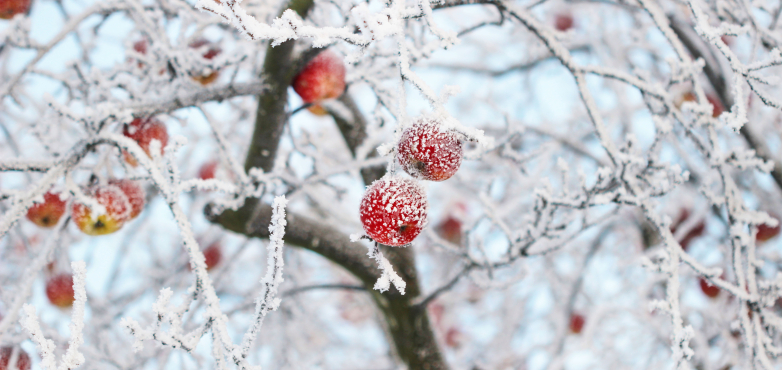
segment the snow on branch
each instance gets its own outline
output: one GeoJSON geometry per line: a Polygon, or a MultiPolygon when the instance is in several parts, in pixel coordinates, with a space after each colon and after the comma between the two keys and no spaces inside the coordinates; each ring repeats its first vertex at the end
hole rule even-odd
{"type": "Polygon", "coordinates": [[[26,316],[22,319],[22,326],[39,349],[42,359],[41,366],[47,370],[69,370],[77,368],[83,364],[85,359],[83,354],[79,350],[79,346],[84,343],[83,335],[85,306],[87,297],[85,288],[86,264],[82,261],[76,261],[71,264],[73,272],[74,301],[70,326],[71,336],[68,348],[59,366],[57,366],[54,354],[55,346],[54,341],[45,338],[39,323],[35,307],[26,303],[23,308],[26,316]]]}
{"type": "Polygon", "coordinates": [[[377,262],[381,272],[381,277],[376,282],[373,288],[381,292],[382,293],[390,289],[392,283],[403,296],[405,294],[406,282],[395,272],[391,263],[384,257],[379,248],[379,244],[375,242],[373,247],[370,248],[368,254],[369,258],[373,259],[377,262]]]}

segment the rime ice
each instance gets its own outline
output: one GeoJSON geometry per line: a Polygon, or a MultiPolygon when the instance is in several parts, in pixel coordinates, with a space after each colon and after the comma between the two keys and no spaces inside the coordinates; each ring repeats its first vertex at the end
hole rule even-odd
{"type": "Polygon", "coordinates": [[[380,179],[371,184],[365,193],[360,206],[360,218],[366,233],[373,239],[382,244],[393,246],[399,246],[409,243],[414,240],[426,223],[428,205],[423,188],[414,180],[396,176],[380,179]]]}
{"type": "Polygon", "coordinates": [[[454,132],[441,129],[439,122],[426,118],[421,118],[410,127],[404,130],[397,148],[399,161],[406,172],[415,177],[426,180],[435,181],[443,181],[453,176],[460,167],[462,159],[462,145],[454,132]]]}

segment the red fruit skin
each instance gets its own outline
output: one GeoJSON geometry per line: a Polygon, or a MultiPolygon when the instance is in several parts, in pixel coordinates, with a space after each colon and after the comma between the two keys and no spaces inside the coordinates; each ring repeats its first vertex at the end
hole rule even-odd
{"type": "Polygon", "coordinates": [[[74,222],[81,231],[89,235],[103,235],[112,233],[120,229],[130,217],[132,210],[132,206],[128,198],[120,188],[112,185],[100,186],[89,190],[89,195],[95,198],[99,204],[103,205],[106,209],[105,213],[94,218],[91,209],[85,205],[80,203],[74,203],[72,209],[72,217],[74,222]]]}
{"type": "Polygon", "coordinates": [[[456,245],[461,245],[462,233],[462,224],[459,220],[452,216],[448,216],[447,218],[440,223],[437,227],[437,232],[439,236],[448,241],[456,245]]]}
{"type": "MultiPolygon", "coordinates": [[[[148,118],[136,118],[129,124],[125,124],[123,128],[123,135],[136,141],[146,154],[151,157],[150,150],[150,145],[153,139],[159,140],[161,144],[161,155],[168,142],[168,135],[166,127],[163,123],[154,117],[148,118]]],[[[138,163],[129,153],[125,152],[123,154],[126,162],[135,167],[138,163]]]]}
{"type": "Polygon", "coordinates": [[[585,318],[582,314],[575,313],[571,315],[569,323],[569,328],[572,333],[576,334],[580,334],[585,324],[585,318]]]}
{"type": "Polygon", "coordinates": [[[701,277],[699,280],[699,284],[702,291],[705,295],[711,298],[716,298],[719,294],[721,289],[713,285],[707,280],[705,278],[701,277]]]}
{"type": "MultiPolygon", "coordinates": [[[[705,228],[705,223],[701,221],[689,231],[680,242],[682,249],[686,251],[691,241],[704,234],[705,228]]],[[[690,214],[689,209],[683,208],[680,212],[677,221],[670,226],[671,233],[675,233],[679,226],[681,225],[689,218],[690,214]]]]}
{"type": "MultiPolygon", "coordinates": [[[[781,227],[779,222],[778,222],[777,226],[772,227],[767,224],[762,224],[757,226],[756,242],[765,242],[777,236],[780,232],[781,227]]],[[[779,218],[778,216],[772,214],[772,217],[779,221],[779,218]]]]}
{"type": "Polygon", "coordinates": [[[555,18],[555,27],[558,31],[563,32],[570,30],[574,24],[574,20],[571,14],[558,14],[555,18]]]}
{"type": "Polygon", "coordinates": [[[411,126],[405,129],[397,146],[397,153],[400,164],[407,173],[414,177],[431,181],[443,181],[453,176],[458,170],[461,164],[463,155],[462,144],[455,133],[450,131],[443,131],[435,121],[424,119],[420,119],[411,126]]]}
{"type": "Polygon", "coordinates": [[[43,203],[37,203],[28,209],[26,217],[32,222],[41,227],[48,228],[55,226],[66,210],[66,202],[60,199],[60,195],[49,192],[43,195],[44,201],[43,203]]]}
{"type": "Polygon", "coordinates": [[[207,270],[210,270],[216,266],[221,262],[222,258],[222,253],[221,246],[218,242],[211,244],[208,248],[203,251],[205,258],[205,262],[207,270]]]}
{"type": "Polygon", "coordinates": [[[721,102],[716,96],[709,94],[707,94],[706,98],[709,103],[713,106],[712,116],[715,118],[719,117],[724,111],[724,107],[721,102]]]}
{"type": "Polygon", "coordinates": [[[48,280],[46,284],[46,294],[49,300],[52,304],[61,308],[67,308],[72,306],[75,299],[75,294],[73,288],[73,276],[70,274],[65,273],[56,275],[48,280]]]}
{"type": "Polygon", "coordinates": [[[302,99],[306,103],[317,103],[323,100],[337,98],[344,92],[345,86],[345,76],[346,72],[344,63],[341,57],[329,50],[325,50],[312,59],[293,80],[292,85],[293,89],[302,99]]]}
{"type": "Polygon", "coordinates": [[[214,179],[216,174],[216,172],[219,162],[214,160],[203,164],[200,168],[198,172],[198,178],[203,180],[214,179]]]}
{"type": "Polygon", "coordinates": [[[417,237],[426,223],[428,205],[423,188],[415,180],[394,176],[380,179],[372,183],[365,193],[360,206],[360,218],[365,232],[375,241],[390,246],[401,246],[409,243],[417,237]]]}
{"type": "MultiPolygon", "coordinates": [[[[199,38],[188,45],[189,47],[194,49],[198,49],[205,46],[209,46],[207,50],[202,56],[204,59],[211,60],[222,52],[221,48],[220,48],[213,43],[203,38],[199,38]]],[[[219,76],[219,72],[213,70],[211,73],[191,76],[194,80],[198,82],[203,86],[208,85],[216,80],[219,76]]]]}
{"type": "Polygon", "coordinates": [[[0,370],[31,370],[31,360],[28,354],[20,348],[17,349],[17,354],[16,365],[13,369],[9,367],[13,354],[13,347],[5,346],[0,349],[0,370]]]}
{"type": "Polygon", "coordinates": [[[457,348],[461,347],[463,339],[463,335],[460,330],[455,327],[452,327],[446,332],[445,337],[445,344],[449,347],[453,348],[457,348]]]}
{"type": "Polygon", "coordinates": [[[137,52],[143,55],[146,55],[148,50],[148,44],[146,40],[142,39],[143,40],[136,41],[133,45],[133,49],[137,52]]]}
{"type": "Polygon", "coordinates": [[[117,186],[127,197],[131,207],[130,219],[134,219],[140,214],[144,207],[146,194],[143,188],[135,181],[124,179],[112,179],[107,184],[117,186]]]}
{"type": "Polygon", "coordinates": [[[0,18],[5,19],[12,19],[15,15],[24,13],[28,13],[31,6],[31,0],[0,0],[0,18]]]}

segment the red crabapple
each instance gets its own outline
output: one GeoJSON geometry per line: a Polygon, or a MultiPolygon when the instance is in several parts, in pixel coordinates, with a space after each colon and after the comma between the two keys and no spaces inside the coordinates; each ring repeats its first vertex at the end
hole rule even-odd
{"type": "MultiPolygon", "coordinates": [[[[199,49],[206,46],[207,48],[206,52],[201,56],[207,60],[211,60],[222,52],[221,48],[220,48],[213,43],[203,38],[199,38],[188,45],[191,49],[199,49]]],[[[219,75],[219,71],[212,71],[208,73],[195,75],[191,76],[194,80],[198,82],[203,86],[205,86],[213,82],[217,79],[219,75]]]]}
{"type": "MultiPolygon", "coordinates": [[[[705,224],[703,220],[701,220],[693,227],[689,231],[680,242],[681,247],[686,251],[691,241],[700,236],[704,234],[705,228],[705,224]]],[[[677,221],[673,223],[670,228],[671,233],[675,233],[679,226],[681,226],[688,219],[690,215],[690,211],[683,207],[680,211],[677,221]]]]}
{"type": "Polygon", "coordinates": [[[724,107],[719,99],[715,96],[711,94],[707,94],[706,98],[708,102],[712,105],[713,109],[712,110],[712,116],[715,118],[719,117],[723,112],[724,111],[724,107]]]}
{"type": "Polygon", "coordinates": [[[61,217],[65,212],[66,202],[60,199],[59,194],[48,192],[43,195],[44,201],[43,203],[37,203],[30,207],[26,216],[32,222],[39,226],[47,228],[55,226],[61,217]]]}
{"type": "MultiPolygon", "coordinates": [[[[780,232],[781,227],[779,222],[778,222],[776,226],[772,227],[765,223],[757,226],[756,242],[765,242],[777,236],[780,232]]],[[[773,218],[779,221],[779,217],[775,215],[772,215],[773,218]]]]}
{"type": "Polygon", "coordinates": [[[558,31],[563,32],[570,30],[574,24],[574,20],[572,15],[568,13],[560,13],[555,16],[555,27],[558,31]]]}
{"type": "Polygon", "coordinates": [[[447,331],[445,335],[445,343],[448,347],[455,348],[460,348],[465,338],[463,333],[459,329],[455,327],[450,327],[447,331]]]}
{"type": "Polygon", "coordinates": [[[459,168],[462,160],[462,145],[455,132],[442,130],[437,122],[427,119],[420,119],[404,130],[397,147],[398,158],[401,165],[408,174],[421,179],[433,181],[443,181],[453,176],[459,168]]]}
{"type": "MultiPolygon", "coordinates": [[[[160,141],[161,149],[161,154],[168,142],[168,135],[166,127],[161,121],[153,117],[148,118],[136,118],[129,124],[124,124],[123,131],[124,136],[135,140],[147,155],[151,157],[150,150],[150,145],[153,139],[160,141]]],[[[135,167],[138,163],[136,159],[128,152],[123,153],[126,162],[135,167]]]]}
{"type": "Polygon", "coordinates": [[[462,225],[461,221],[453,216],[449,216],[439,224],[436,229],[439,236],[455,245],[461,245],[462,231],[462,225]]]}
{"type": "Polygon", "coordinates": [[[393,246],[399,246],[407,244],[417,237],[426,223],[428,205],[423,188],[415,180],[395,176],[383,178],[372,183],[365,192],[360,207],[360,218],[365,232],[374,240],[382,244],[393,246]]]}
{"type": "Polygon", "coordinates": [[[203,251],[205,258],[206,269],[210,270],[216,266],[221,262],[222,258],[222,250],[221,246],[219,242],[215,242],[208,247],[203,251]]]}
{"type": "Polygon", "coordinates": [[[13,347],[5,346],[0,349],[0,370],[30,370],[31,366],[31,360],[29,356],[25,351],[20,348],[17,348],[16,366],[14,368],[10,368],[9,366],[11,362],[14,350],[13,347]]]}
{"type": "Polygon", "coordinates": [[[314,104],[308,109],[313,113],[322,115],[325,111],[319,104],[322,100],[337,98],[344,92],[345,86],[345,66],[342,58],[335,53],[329,50],[324,50],[309,62],[293,80],[292,85],[295,92],[301,97],[304,102],[314,104]]]}
{"type": "Polygon", "coordinates": [[[126,221],[130,219],[133,207],[127,196],[118,186],[107,185],[91,188],[88,195],[94,198],[97,202],[105,207],[105,213],[100,215],[96,214],[86,205],[76,202],[72,205],[72,217],[78,228],[83,232],[89,235],[103,235],[112,233],[120,229],[126,221]]]}
{"type": "Polygon", "coordinates": [[[135,181],[127,179],[111,179],[107,184],[117,186],[126,195],[131,206],[130,219],[136,218],[141,212],[145,204],[145,197],[146,195],[144,189],[135,181]]]}
{"type": "Polygon", "coordinates": [[[0,0],[0,18],[5,19],[12,19],[15,15],[24,13],[28,13],[31,6],[31,0],[0,0]]]}
{"type": "Polygon", "coordinates": [[[203,164],[200,168],[198,172],[198,178],[203,180],[214,179],[216,174],[216,172],[219,162],[215,160],[213,160],[203,164]]]}
{"type": "Polygon", "coordinates": [[[75,295],[73,287],[73,276],[67,273],[63,273],[51,277],[46,283],[46,294],[50,302],[54,305],[63,308],[71,307],[75,299],[75,295]]]}
{"type": "Polygon", "coordinates": [[[705,295],[711,298],[715,298],[719,295],[720,291],[720,288],[711,284],[708,280],[702,277],[700,278],[699,279],[699,284],[702,291],[705,295]]]}
{"type": "Polygon", "coordinates": [[[582,329],[585,324],[585,317],[582,315],[578,313],[572,313],[569,322],[569,328],[572,333],[577,334],[581,333],[582,329]]]}

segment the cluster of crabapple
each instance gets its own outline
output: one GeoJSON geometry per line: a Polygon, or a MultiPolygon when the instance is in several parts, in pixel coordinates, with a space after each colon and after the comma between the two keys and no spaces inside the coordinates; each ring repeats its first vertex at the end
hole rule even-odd
{"type": "Polygon", "coordinates": [[[396,149],[397,158],[401,166],[414,179],[393,175],[388,175],[374,182],[367,188],[360,205],[360,217],[365,233],[378,243],[393,246],[401,246],[409,243],[416,238],[426,224],[428,204],[423,188],[415,179],[434,181],[444,181],[453,176],[460,167],[462,159],[462,144],[456,132],[443,129],[437,120],[428,118],[420,118],[403,131],[396,149]]]}
{"type": "Polygon", "coordinates": [[[5,346],[0,348],[0,370],[31,370],[31,360],[29,356],[25,351],[18,347],[5,346]]]}
{"type": "MultiPolygon", "coordinates": [[[[222,52],[222,50],[218,45],[203,38],[198,38],[187,45],[190,49],[200,50],[204,49],[202,56],[205,60],[212,60],[222,52]]],[[[216,80],[220,76],[218,71],[208,70],[210,71],[190,71],[188,72],[191,78],[203,86],[207,86],[216,80]]],[[[133,49],[138,53],[142,55],[147,55],[149,45],[147,39],[142,39],[133,43],[133,49]]],[[[158,75],[162,75],[167,72],[167,68],[163,67],[158,71],[158,75]]],[[[140,60],[136,62],[139,68],[143,68],[146,64],[140,60]]]]}

